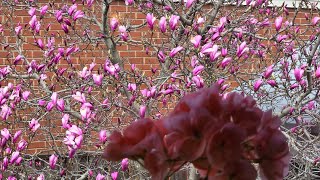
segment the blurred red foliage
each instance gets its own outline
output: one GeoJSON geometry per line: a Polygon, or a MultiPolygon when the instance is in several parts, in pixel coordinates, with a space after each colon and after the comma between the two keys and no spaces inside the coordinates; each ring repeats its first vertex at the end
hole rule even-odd
{"type": "Polygon", "coordinates": [[[252,97],[245,97],[239,93],[219,94],[220,86],[216,84],[209,88],[204,88],[195,93],[189,94],[183,97],[172,112],[167,116],[159,120],[143,119],[134,122],[121,133],[117,131],[113,132],[109,139],[109,143],[105,149],[104,156],[107,160],[118,161],[124,158],[129,158],[135,160],[142,159],[145,167],[151,174],[153,179],[160,180],[165,178],[177,170],[184,164],[190,162],[196,167],[203,178],[218,180],[218,179],[255,180],[258,173],[252,163],[257,163],[259,168],[260,176],[264,179],[280,180],[287,174],[290,157],[289,149],[285,137],[279,129],[281,122],[279,118],[272,116],[271,111],[265,112],[258,108],[252,97]]]}

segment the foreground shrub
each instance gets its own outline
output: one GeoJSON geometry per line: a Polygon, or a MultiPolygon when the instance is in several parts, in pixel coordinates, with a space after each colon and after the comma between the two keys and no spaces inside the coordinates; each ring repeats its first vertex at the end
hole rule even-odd
{"type": "Polygon", "coordinates": [[[153,120],[146,118],[139,119],[126,128],[122,133],[118,131],[114,131],[109,138],[109,143],[105,149],[104,156],[107,160],[118,161],[124,158],[129,158],[136,161],[141,162],[150,173],[154,179],[166,179],[186,163],[191,163],[196,167],[202,178],[215,179],[241,179],[245,180],[256,179],[257,175],[257,170],[253,164],[256,162],[260,176],[264,179],[282,179],[288,172],[288,166],[290,158],[289,150],[285,137],[279,129],[281,122],[279,118],[272,115],[271,111],[263,111],[257,107],[255,102],[252,97],[246,97],[238,93],[220,94],[219,92],[220,88],[217,84],[209,88],[202,89],[197,92],[189,94],[183,97],[172,112],[167,116],[159,120],[153,120]]]}

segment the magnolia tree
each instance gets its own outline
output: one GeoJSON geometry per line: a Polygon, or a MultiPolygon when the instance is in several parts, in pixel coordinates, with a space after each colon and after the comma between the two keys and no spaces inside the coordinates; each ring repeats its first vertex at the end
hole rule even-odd
{"type": "Polygon", "coordinates": [[[309,178],[318,176],[315,170],[319,159],[317,125],[319,117],[317,108],[320,72],[318,59],[320,42],[319,33],[320,20],[317,5],[304,0],[291,9],[285,4],[277,6],[266,0],[227,1],[223,0],[208,1],[196,0],[179,1],[159,0],[131,0],[121,1],[109,0],[63,1],[10,0],[1,2],[0,40],[2,64],[0,70],[1,85],[0,92],[1,120],[1,175],[10,179],[85,179],[89,177],[99,179],[149,178],[160,179],[168,178],[178,171],[184,170],[191,180],[199,177],[211,179],[254,179],[258,176],[267,179],[281,179],[288,174],[288,178],[309,178]],[[133,61],[138,54],[144,54],[140,61],[133,61]],[[235,87],[243,94],[230,93],[235,87]],[[289,148],[293,158],[289,167],[290,156],[289,148]],[[43,146],[35,150],[37,142],[43,146]],[[174,104],[184,97],[174,109],[174,104]],[[198,90],[195,94],[185,95],[198,90]],[[143,170],[142,165],[150,172],[143,170]],[[122,134],[122,129],[128,126],[122,134]],[[218,83],[208,89],[214,83],[218,83]]]}

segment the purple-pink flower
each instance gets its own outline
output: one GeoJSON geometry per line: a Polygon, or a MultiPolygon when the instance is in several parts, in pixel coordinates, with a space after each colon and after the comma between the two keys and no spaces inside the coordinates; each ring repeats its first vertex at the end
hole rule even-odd
{"type": "Polygon", "coordinates": [[[64,114],[62,118],[62,127],[66,129],[68,129],[72,126],[69,124],[69,114],[64,114]]]}
{"type": "Polygon", "coordinates": [[[20,131],[19,129],[14,135],[12,140],[14,144],[16,142],[22,133],[21,129],[20,131]]]}
{"type": "Polygon", "coordinates": [[[121,162],[121,167],[122,171],[124,171],[128,170],[129,163],[129,159],[128,158],[124,158],[121,162]]]}
{"type": "Polygon", "coordinates": [[[30,94],[30,91],[24,91],[22,94],[22,96],[23,100],[27,101],[30,94]]]}
{"type": "Polygon", "coordinates": [[[107,140],[107,131],[105,130],[101,130],[99,133],[99,139],[101,143],[105,143],[107,140]]]}
{"type": "Polygon", "coordinates": [[[192,70],[193,76],[197,76],[199,74],[203,71],[205,67],[203,65],[199,65],[199,66],[194,67],[193,72],[192,70]]]}
{"type": "Polygon", "coordinates": [[[187,0],[186,4],[186,8],[190,8],[195,0],[187,0]]]}
{"type": "Polygon", "coordinates": [[[179,20],[180,20],[180,16],[174,15],[172,15],[169,21],[169,26],[171,30],[175,30],[179,20]]]}
{"type": "Polygon", "coordinates": [[[36,8],[33,7],[29,9],[28,13],[30,16],[30,17],[34,16],[36,12],[36,8]]]}
{"type": "Polygon", "coordinates": [[[166,31],[167,22],[166,17],[165,18],[164,16],[160,18],[159,25],[160,31],[163,33],[167,32],[166,31]]]}
{"type": "Polygon", "coordinates": [[[99,173],[98,174],[96,177],[96,180],[105,180],[106,179],[105,176],[99,173]]]}
{"type": "Polygon", "coordinates": [[[146,16],[146,20],[149,28],[152,30],[153,30],[154,24],[156,20],[156,18],[152,15],[154,14],[148,13],[146,16]]]}
{"type": "Polygon", "coordinates": [[[20,140],[17,146],[17,150],[19,151],[23,151],[26,147],[28,144],[23,138],[22,140],[20,140]]]}
{"type": "Polygon", "coordinates": [[[33,133],[34,132],[37,131],[37,130],[40,126],[39,122],[37,122],[39,121],[33,118],[29,123],[29,127],[33,133]]]}
{"type": "Polygon", "coordinates": [[[177,47],[172,49],[169,55],[172,59],[178,52],[179,52],[184,49],[183,47],[179,46],[177,47]]]}
{"type": "Polygon", "coordinates": [[[134,2],[134,0],[125,0],[125,4],[128,5],[132,5],[134,2]]]}
{"type": "Polygon", "coordinates": [[[263,75],[265,79],[267,79],[272,75],[273,69],[273,65],[270,65],[270,67],[269,65],[263,75]]]}
{"type": "Polygon", "coordinates": [[[195,48],[197,48],[201,45],[200,44],[202,37],[201,35],[196,35],[196,36],[191,38],[190,42],[194,45],[195,48]]]}
{"type": "Polygon", "coordinates": [[[118,19],[113,17],[112,19],[111,17],[110,23],[110,27],[112,31],[115,31],[118,27],[118,19]]]}
{"type": "Polygon", "coordinates": [[[78,91],[77,91],[75,95],[72,95],[72,99],[73,98],[78,101],[82,103],[85,103],[86,101],[86,99],[84,94],[78,91]]]}
{"type": "Polygon", "coordinates": [[[115,172],[111,173],[112,180],[117,180],[118,174],[118,172],[115,172]]]}
{"type": "Polygon", "coordinates": [[[239,58],[246,52],[249,51],[249,47],[248,49],[247,45],[245,41],[241,43],[240,46],[237,47],[237,53],[236,53],[239,58]]]}
{"type": "Polygon", "coordinates": [[[296,68],[294,71],[294,75],[297,81],[300,82],[302,79],[304,72],[304,70],[300,68],[296,68]]]}
{"type": "Polygon", "coordinates": [[[229,64],[231,64],[229,63],[233,60],[232,59],[231,57],[227,57],[223,59],[220,65],[221,65],[222,68],[224,68],[229,64]]]}
{"type": "Polygon", "coordinates": [[[96,74],[94,74],[92,75],[94,83],[98,86],[101,86],[102,85],[103,75],[101,74],[102,75],[96,74]]]}
{"type": "Polygon", "coordinates": [[[141,118],[145,117],[146,110],[146,106],[144,105],[143,105],[139,107],[141,108],[140,109],[139,114],[141,118]]]}
{"type": "Polygon", "coordinates": [[[254,86],[254,91],[258,91],[260,88],[263,82],[262,79],[258,79],[260,80],[255,81],[254,86]]]}
{"type": "Polygon", "coordinates": [[[283,18],[284,17],[280,16],[276,18],[275,21],[275,26],[277,31],[279,31],[281,29],[283,18]]]}
{"type": "Polygon", "coordinates": [[[46,6],[42,6],[40,10],[40,15],[43,16],[46,14],[48,7],[48,5],[44,5],[46,6]]]}
{"type": "Polygon", "coordinates": [[[316,78],[320,78],[320,66],[316,69],[315,76],[316,78]]]}
{"type": "Polygon", "coordinates": [[[20,152],[18,151],[16,151],[12,153],[11,156],[9,163],[10,161],[10,164],[13,164],[18,158],[20,154],[20,152]]]}
{"type": "Polygon", "coordinates": [[[73,18],[74,22],[75,21],[80,18],[84,17],[84,12],[80,10],[78,10],[74,13],[73,18]]]}
{"type": "Polygon", "coordinates": [[[77,8],[77,4],[73,4],[73,5],[69,7],[68,12],[68,13],[71,17],[72,15],[76,10],[77,8]]]}
{"type": "Polygon", "coordinates": [[[312,21],[312,25],[314,25],[318,24],[318,23],[320,19],[320,17],[317,16],[313,18],[312,21]]]}
{"type": "Polygon", "coordinates": [[[56,164],[58,160],[58,157],[54,154],[52,154],[49,158],[49,165],[51,169],[55,169],[56,164]]]}

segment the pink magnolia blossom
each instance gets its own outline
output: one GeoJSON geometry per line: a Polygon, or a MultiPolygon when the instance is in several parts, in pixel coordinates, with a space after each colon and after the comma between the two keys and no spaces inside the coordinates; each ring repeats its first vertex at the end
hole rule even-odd
{"type": "Polygon", "coordinates": [[[13,164],[18,158],[20,154],[20,152],[18,151],[16,151],[12,153],[11,156],[9,163],[10,161],[10,164],[13,164]]]}
{"type": "Polygon", "coordinates": [[[69,124],[69,114],[64,114],[62,118],[62,126],[64,129],[68,129],[72,126],[69,124]]]}
{"type": "Polygon", "coordinates": [[[120,36],[123,41],[127,41],[128,40],[128,36],[127,29],[126,27],[122,25],[123,26],[119,26],[119,28],[120,36]]]}
{"type": "Polygon", "coordinates": [[[270,65],[270,67],[269,65],[263,75],[265,79],[267,79],[272,75],[273,69],[273,65],[270,65]]]}
{"type": "Polygon", "coordinates": [[[48,103],[46,107],[47,111],[51,111],[54,107],[55,105],[52,101],[48,103]]]}
{"type": "Polygon", "coordinates": [[[55,12],[55,17],[58,22],[61,23],[63,19],[62,13],[63,12],[59,10],[55,12]]]}
{"type": "Polygon", "coordinates": [[[153,30],[154,24],[156,20],[156,18],[152,15],[154,14],[148,13],[146,16],[146,20],[149,28],[152,30],[153,30]]]}
{"type": "Polygon", "coordinates": [[[294,75],[297,81],[300,82],[302,79],[304,72],[304,70],[300,68],[296,68],[294,71],[294,75]]]}
{"type": "Polygon", "coordinates": [[[193,72],[193,76],[197,76],[199,74],[203,71],[205,67],[201,65],[194,67],[193,71],[191,72],[193,72]]]}
{"type": "Polygon", "coordinates": [[[16,177],[11,175],[11,176],[8,177],[7,180],[17,180],[17,178],[16,177]]]}
{"type": "Polygon", "coordinates": [[[128,83],[128,90],[131,91],[135,91],[136,89],[136,84],[134,83],[128,83]]]}
{"type": "Polygon", "coordinates": [[[1,130],[1,135],[4,139],[9,140],[9,139],[11,136],[9,130],[6,128],[5,128],[1,130]]]}
{"type": "Polygon", "coordinates": [[[61,28],[67,35],[69,32],[69,30],[67,25],[63,23],[61,24],[61,28]]]}
{"type": "Polygon", "coordinates": [[[121,167],[122,171],[124,171],[128,170],[129,163],[129,159],[128,158],[124,158],[121,162],[121,167]]]}
{"type": "Polygon", "coordinates": [[[197,48],[201,45],[200,44],[202,37],[201,35],[197,35],[197,36],[191,38],[190,42],[194,45],[195,48],[197,48]]]}
{"type": "Polygon", "coordinates": [[[170,29],[174,31],[175,30],[177,25],[180,18],[180,16],[174,15],[172,15],[169,21],[169,25],[170,29]]]}
{"type": "Polygon", "coordinates": [[[18,37],[21,33],[22,27],[20,24],[20,22],[16,28],[15,26],[15,33],[18,37]]]}
{"type": "Polygon", "coordinates": [[[221,51],[221,55],[224,57],[226,57],[228,53],[228,52],[227,48],[222,48],[221,51]]]}
{"type": "Polygon", "coordinates": [[[164,33],[166,32],[166,27],[167,29],[166,25],[167,27],[167,22],[166,17],[162,16],[164,17],[161,17],[159,23],[159,27],[161,32],[164,33]]]}
{"type": "Polygon", "coordinates": [[[220,87],[225,81],[224,79],[219,79],[217,82],[217,83],[220,87]]]}
{"type": "Polygon", "coordinates": [[[142,105],[141,107],[140,105],[140,109],[139,114],[141,118],[145,117],[146,112],[146,108],[147,109],[145,105],[142,105]]]}
{"type": "Polygon", "coordinates": [[[270,86],[275,87],[277,87],[277,84],[275,80],[268,80],[267,82],[270,86]]]}
{"type": "Polygon", "coordinates": [[[110,21],[110,27],[112,31],[115,31],[118,27],[118,19],[113,17],[110,21]]]}
{"type": "Polygon", "coordinates": [[[260,79],[256,81],[255,80],[254,87],[254,91],[258,91],[260,88],[263,82],[263,81],[264,80],[260,79]]]}
{"type": "Polygon", "coordinates": [[[28,13],[30,16],[30,17],[34,16],[36,12],[36,8],[33,7],[29,9],[28,13]]]}
{"type": "Polygon", "coordinates": [[[169,55],[172,59],[179,51],[180,51],[184,49],[183,47],[179,46],[177,47],[172,49],[169,55]]]}
{"type": "Polygon", "coordinates": [[[65,108],[65,104],[63,99],[58,99],[56,106],[59,111],[62,112],[63,112],[65,108]]]}
{"type": "Polygon", "coordinates": [[[19,54],[20,55],[17,55],[14,61],[14,65],[17,65],[24,57],[23,56],[19,54]]]}
{"type": "Polygon", "coordinates": [[[245,41],[241,43],[240,46],[237,47],[237,53],[236,53],[239,58],[246,52],[249,51],[249,47],[248,49],[247,45],[245,41]]]}
{"type": "Polygon", "coordinates": [[[107,131],[105,130],[101,130],[99,133],[99,139],[101,143],[105,143],[107,140],[107,131]]]}
{"type": "Polygon", "coordinates": [[[275,21],[275,26],[277,31],[279,31],[281,29],[283,18],[284,17],[280,16],[276,18],[275,21]]]}
{"type": "Polygon", "coordinates": [[[125,4],[128,5],[132,5],[134,2],[134,0],[125,0],[125,4]]]}
{"type": "Polygon", "coordinates": [[[86,101],[86,99],[84,94],[78,91],[77,91],[75,95],[72,95],[72,99],[73,98],[78,101],[82,103],[85,103],[86,101]]]}
{"type": "Polygon", "coordinates": [[[23,159],[20,155],[15,162],[15,166],[20,166],[23,159]]]}
{"type": "Polygon", "coordinates": [[[37,130],[40,126],[39,122],[37,122],[39,121],[33,118],[29,123],[29,127],[33,133],[34,132],[37,131],[37,130]]]}
{"type": "Polygon", "coordinates": [[[112,180],[117,180],[118,174],[118,172],[115,172],[111,173],[112,180]]]}
{"type": "Polygon", "coordinates": [[[51,169],[55,169],[56,164],[58,160],[58,157],[54,154],[52,154],[49,158],[49,165],[51,169]]]}
{"type": "Polygon", "coordinates": [[[4,170],[6,170],[9,164],[9,160],[8,157],[4,157],[3,160],[2,165],[4,170]]]}
{"type": "Polygon", "coordinates": [[[86,3],[87,3],[87,7],[91,7],[94,1],[95,0],[87,0],[86,3]]]}
{"type": "Polygon", "coordinates": [[[72,15],[77,9],[77,4],[73,4],[73,5],[69,7],[68,12],[69,16],[73,16],[72,15]]]}
{"type": "Polygon", "coordinates": [[[312,25],[317,25],[320,19],[320,17],[317,16],[313,18],[312,21],[312,25]]]}
{"type": "Polygon", "coordinates": [[[320,68],[319,66],[316,70],[315,75],[315,77],[319,79],[320,77],[320,68]]]}
{"type": "Polygon", "coordinates": [[[28,144],[23,138],[22,140],[20,140],[17,146],[17,150],[19,151],[23,151],[26,147],[28,144]]]}
{"type": "Polygon", "coordinates": [[[228,65],[229,65],[232,60],[232,58],[231,57],[227,57],[223,59],[220,65],[221,65],[222,68],[224,68],[228,65]]]}
{"type": "Polygon", "coordinates": [[[34,16],[32,16],[31,20],[29,22],[30,28],[33,30],[35,30],[37,22],[37,18],[35,14],[34,16]]]}
{"type": "Polygon", "coordinates": [[[164,63],[166,58],[166,55],[162,52],[164,51],[159,51],[158,54],[158,58],[161,63],[164,63]]]}
{"type": "Polygon", "coordinates": [[[103,75],[101,74],[102,75],[97,74],[93,74],[92,76],[95,84],[98,86],[101,86],[102,85],[103,75]]]}
{"type": "Polygon", "coordinates": [[[195,0],[187,0],[186,4],[186,8],[190,8],[195,0]]]}
{"type": "Polygon", "coordinates": [[[55,105],[57,102],[58,96],[57,92],[53,92],[51,96],[51,102],[55,105]]]}
{"type": "Polygon", "coordinates": [[[197,88],[202,88],[204,86],[204,82],[202,78],[198,75],[199,76],[194,76],[192,77],[192,81],[193,81],[197,88]]]}
{"type": "Polygon", "coordinates": [[[41,7],[40,11],[40,15],[43,16],[45,15],[47,11],[49,6],[47,5],[45,5],[41,7]]]}
{"type": "Polygon", "coordinates": [[[75,21],[80,18],[84,17],[84,12],[80,10],[78,10],[74,13],[73,18],[74,22],[75,21]]]}
{"type": "Polygon", "coordinates": [[[96,177],[96,180],[106,180],[106,177],[103,175],[99,173],[98,174],[96,177]]]}
{"type": "Polygon", "coordinates": [[[280,43],[284,40],[288,38],[288,35],[278,35],[276,40],[277,40],[278,43],[280,43]]]}
{"type": "Polygon", "coordinates": [[[88,107],[86,103],[85,103],[81,106],[80,111],[80,113],[83,120],[85,119],[89,119],[90,116],[92,112],[89,106],[88,107]]]}
{"type": "Polygon", "coordinates": [[[12,113],[11,108],[6,104],[2,106],[1,109],[1,113],[0,114],[3,120],[7,120],[12,113]]]}
{"type": "Polygon", "coordinates": [[[12,141],[13,141],[14,144],[16,142],[22,133],[22,131],[20,130],[18,131],[14,134],[12,141]]]}
{"type": "Polygon", "coordinates": [[[300,86],[298,85],[300,84],[295,83],[290,86],[290,90],[292,90],[300,86]]]}
{"type": "Polygon", "coordinates": [[[81,147],[83,140],[83,133],[81,129],[75,125],[72,125],[66,132],[66,137],[63,141],[68,147],[69,151],[69,155],[70,159],[75,153],[77,149],[81,148],[81,147]]]}
{"type": "Polygon", "coordinates": [[[91,72],[89,71],[87,67],[85,67],[81,70],[83,71],[78,72],[79,77],[84,78],[82,79],[86,79],[89,75],[90,77],[91,72]]]}
{"type": "Polygon", "coordinates": [[[30,94],[30,91],[24,91],[22,94],[22,96],[23,100],[27,101],[30,94]]]}

